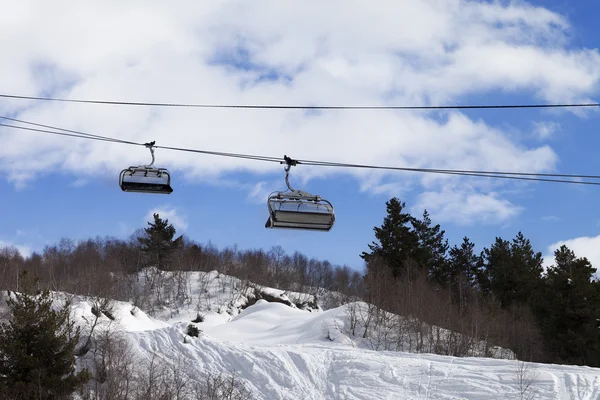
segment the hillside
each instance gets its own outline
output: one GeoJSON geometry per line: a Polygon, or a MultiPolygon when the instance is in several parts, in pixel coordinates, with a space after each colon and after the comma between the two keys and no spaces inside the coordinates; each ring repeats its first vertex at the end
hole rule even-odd
{"type": "MultiPolygon", "coordinates": [[[[173,302],[169,307],[152,308],[147,304],[140,309],[127,302],[112,301],[109,311],[99,315],[93,349],[80,360],[90,366],[95,353],[95,366],[108,366],[104,372],[104,383],[95,388],[103,390],[128,376],[131,387],[147,390],[155,385],[156,391],[179,388],[180,398],[193,398],[192,393],[202,389],[216,383],[226,389],[227,378],[234,374],[230,387],[243,385],[248,392],[240,397],[231,396],[222,398],[281,399],[511,399],[530,398],[534,393],[538,399],[600,399],[600,375],[595,368],[523,363],[508,359],[473,357],[462,358],[412,352],[372,350],[368,339],[350,333],[352,305],[368,307],[365,303],[352,303],[324,310],[321,306],[309,307],[312,295],[262,288],[263,292],[283,301],[276,303],[261,299],[249,301],[256,288],[231,277],[213,272],[209,273],[193,272],[187,281],[192,282],[191,295],[184,303],[173,302]],[[111,338],[113,359],[107,360],[106,338],[111,338]],[[198,337],[186,335],[190,324],[200,330],[198,337]],[[203,322],[191,323],[200,315],[203,322]]],[[[74,319],[87,331],[95,319],[92,309],[95,300],[76,296],[73,303],[74,319]]],[[[139,276],[138,284],[142,287],[145,279],[139,276]]]]}

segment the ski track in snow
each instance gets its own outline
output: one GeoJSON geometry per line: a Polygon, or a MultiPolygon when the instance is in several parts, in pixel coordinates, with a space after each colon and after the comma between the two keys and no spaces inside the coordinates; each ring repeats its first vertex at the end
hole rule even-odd
{"type": "MultiPolygon", "coordinates": [[[[233,316],[216,312],[207,312],[205,322],[194,324],[203,331],[198,338],[188,336],[184,344],[186,327],[196,315],[193,310],[162,320],[150,317],[140,310],[132,316],[130,303],[117,302],[116,312],[120,329],[127,335],[138,354],[148,359],[155,355],[174,366],[183,357],[187,366],[186,372],[191,379],[202,380],[203,372],[226,373],[236,372],[252,392],[252,399],[265,400],[343,399],[347,400],[408,399],[519,399],[519,387],[516,370],[517,362],[513,360],[469,357],[460,358],[441,355],[369,350],[356,345],[352,338],[334,329],[345,321],[345,307],[339,307],[324,311],[311,312],[295,309],[283,304],[260,301],[233,316]]],[[[534,379],[530,390],[535,391],[535,399],[582,400],[600,400],[600,368],[526,363],[534,379]]],[[[91,308],[85,300],[73,305],[77,316],[91,315],[91,308]]],[[[223,306],[216,303],[215,308],[219,310],[223,306]]]]}

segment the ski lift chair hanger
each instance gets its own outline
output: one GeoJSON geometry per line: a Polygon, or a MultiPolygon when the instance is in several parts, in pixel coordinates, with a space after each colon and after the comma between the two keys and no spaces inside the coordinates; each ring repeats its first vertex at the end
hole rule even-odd
{"type": "Polygon", "coordinates": [[[156,194],[170,194],[173,190],[170,184],[170,174],[166,168],[156,168],[153,166],[155,161],[154,148],[155,141],[144,144],[151,151],[152,161],[149,165],[131,166],[121,171],[119,181],[122,191],[127,192],[147,193],[156,194]]]}
{"type": "Polygon", "coordinates": [[[281,192],[273,192],[268,198],[268,205],[269,217],[265,225],[266,228],[276,228],[306,230],[327,231],[331,230],[335,221],[335,217],[333,205],[327,200],[322,198],[318,195],[314,195],[307,192],[293,189],[289,183],[289,171],[291,166],[295,166],[298,162],[284,155],[286,165],[285,170],[286,174],[285,179],[289,191],[281,192]]]}

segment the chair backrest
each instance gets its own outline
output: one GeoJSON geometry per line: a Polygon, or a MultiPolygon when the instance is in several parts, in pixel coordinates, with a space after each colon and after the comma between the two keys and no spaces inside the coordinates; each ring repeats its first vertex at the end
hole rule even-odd
{"type": "Polygon", "coordinates": [[[335,216],[333,206],[326,200],[322,199],[318,202],[312,201],[287,200],[278,198],[271,198],[269,201],[269,219],[265,226],[268,228],[279,228],[309,230],[329,231],[333,227],[335,220],[335,216]]]}
{"type": "Polygon", "coordinates": [[[166,169],[160,168],[131,167],[123,170],[120,175],[120,186],[122,191],[129,192],[160,194],[169,194],[173,192],[173,190],[170,184],[170,174],[166,169]]]}

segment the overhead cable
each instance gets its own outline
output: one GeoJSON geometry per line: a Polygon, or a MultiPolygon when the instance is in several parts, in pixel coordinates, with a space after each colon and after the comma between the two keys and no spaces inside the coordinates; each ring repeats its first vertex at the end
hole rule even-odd
{"type": "Polygon", "coordinates": [[[383,166],[356,164],[306,160],[297,160],[297,162],[305,165],[355,168],[378,169],[404,171],[427,172],[450,173],[472,174],[473,173],[479,174],[496,175],[532,176],[535,177],[565,177],[577,179],[600,179],[600,175],[561,174],[547,173],[532,173],[520,172],[498,171],[463,170],[449,169],[417,168],[383,166]]]}
{"type": "Polygon", "coordinates": [[[81,138],[118,143],[121,143],[139,145],[144,146],[140,143],[134,143],[122,142],[108,138],[105,139],[100,137],[85,136],[77,134],[62,132],[53,131],[41,129],[33,128],[26,127],[0,123],[0,127],[5,127],[35,132],[52,134],[56,135],[81,138]]]}
{"type": "Polygon", "coordinates": [[[311,110],[430,110],[453,109],[520,109],[543,108],[567,108],[600,107],[600,103],[568,103],[546,104],[513,104],[479,105],[432,105],[428,106],[384,105],[287,105],[264,104],[262,105],[242,104],[175,103],[161,102],[146,102],[99,100],[91,99],[76,99],[47,97],[29,96],[6,94],[0,94],[0,98],[6,98],[23,100],[46,101],[76,103],[108,105],[131,106],[167,107],[186,108],[210,108],[233,109],[279,109],[288,110],[292,109],[311,110]]]}
{"type": "MultiPolygon", "coordinates": [[[[297,160],[298,164],[313,166],[320,166],[385,170],[442,174],[504,179],[548,182],[593,185],[600,185],[600,182],[591,182],[580,179],[600,179],[599,175],[556,174],[548,173],[537,173],[497,171],[460,170],[444,169],[400,167],[357,164],[310,160],[297,160]],[[549,179],[549,178],[570,178],[581,180],[549,179]]],[[[1,118],[48,129],[33,128],[0,123],[0,126],[15,129],[93,140],[140,146],[148,146],[144,143],[139,143],[67,129],[1,116],[1,118]]],[[[254,155],[211,151],[177,147],[152,145],[152,147],[169,150],[236,158],[270,162],[285,163],[284,159],[280,157],[254,155]]]]}
{"type": "MultiPolygon", "coordinates": [[[[0,116],[0,119],[4,119],[29,125],[41,127],[56,130],[58,131],[71,133],[71,135],[66,135],[64,136],[85,137],[92,139],[115,142],[119,143],[135,145],[142,145],[144,144],[119,139],[111,138],[103,136],[86,133],[79,131],[69,129],[61,128],[43,124],[31,122],[19,119],[4,116],[0,116]]],[[[40,130],[28,129],[24,127],[15,126],[6,124],[0,124],[0,126],[36,131],[46,133],[50,133],[59,134],[61,133],[44,130],[40,130]]]]}

